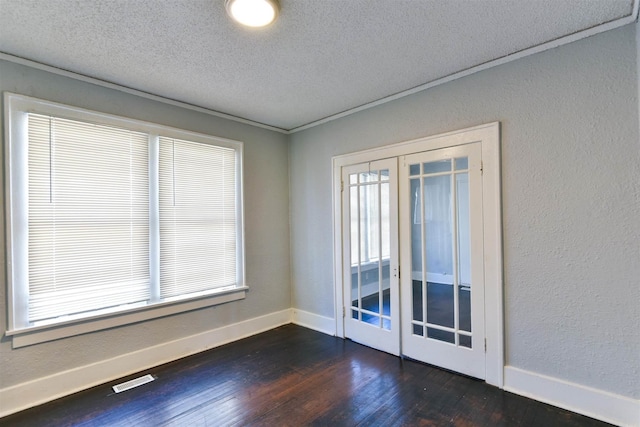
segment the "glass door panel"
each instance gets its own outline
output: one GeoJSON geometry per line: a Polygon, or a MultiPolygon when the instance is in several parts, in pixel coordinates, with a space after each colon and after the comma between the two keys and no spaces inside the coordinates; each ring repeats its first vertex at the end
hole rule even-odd
{"type": "Polygon", "coordinates": [[[410,184],[413,208],[411,250],[413,263],[412,270],[412,304],[414,308],[413,329],[423,336],[426,327],[426,337],[455,344],[456,316],[459,296],[454,291],[457,277],[454,273],[454,268],[460,272],[459,257],[454,256],[457,246],[454,237],[459,217],[452,214],[459,211],[457,199],[454,199],[456,174],[452,170],[451,159],[422,163],[422,173],[418,173],[420,164],[410,165],[419,177],[411,178],[410,184]]]}
{"type": "Polygon", "coordinates": [[[381,273],[384,266],[388,264],[388,259],[381,258],[380,254],[383,250],[380,237],[383,220],[380,212],[389,210],[388,199],[386,206],[381,203],[382,185],[378,179],[379,175],[377,170],[357,174],[360,182],[350,186],[350,191],[358,193],[357,204],[352,211],[351,222],[357,231],[359,246],[359,262],[351,267],[357,269],[358,275],[352,282],[355,287],[352,291],[353,298],[352,305],[355,318],[373,325],[380,326],[383,319],[381,315],[382,297],[382,286],[381,273]]]}
{"type": "Polygon", "coordinates": [[[349,230],[345,246],[349,246],[349,278],[345,282],[351,285],[345,293],[345,304],[349,309],[349,314],[345,320],[345,334],[355,340],[377,348],[381,345],[393,348],[392,354],[399,354],[399,343],[392,343],[387,335],[392,332],[399,342],[398,305],[393,304],[397,299],[397,275],[391,272],[397,270],[397,160],[381,160],[370,164],[350,166],[343,169],[343,182],[345,186],[343,200],[348,201],[348,209],[344,209],[349,230]],[[376,331],[383,331],[382,336],[376,331]]]}
{"type": "Polygon", "coordinates": [[[468,360],[475,359],[472,366],[481,366],[477,361],[484,358],[484,353],[477,348],[480,338],[473,339],[478,323],[484,323],[483,278],[481,268],[472,268],[472,240],[481,245],[482,233],[480,204],[471,206],[471,191],[476,199],[481,201],[480,154],[479,144],[467,145],[406,156],[401,187],[403,218],[401,239],[403,243],[403,271],[409,270],[411,277],[403,277],[403,304],[411,314],[403,326],[403,353],[414,358],[476,376],[482,376],[477,372],[466,372],[464,368],[452,365],[456,359],[464,366],[468,360]]]}

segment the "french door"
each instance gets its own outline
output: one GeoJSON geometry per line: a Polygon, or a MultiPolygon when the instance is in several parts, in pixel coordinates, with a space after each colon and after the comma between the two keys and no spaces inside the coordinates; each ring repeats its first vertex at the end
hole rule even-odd
{"type": "Polygon", "coordinates": [[[395,355],[399,355],[400,345],[398,259],[398,231],[397,212],[398,197],[397,188],[397,160],[393,158],[344,167],[342,171],[343,194],[343,223],[345,227],[345,233],[343,253],[343,281],[344,319],[345,335],[353,340],[395,355]]]}
{"type": "Polygon", "coordinates": [[[481,147],[479,142],[342,167],[342,204],[344,335],[350,339],[393,354],[405,356],[479,378],[485,378],[484,325],[484,294],[482,216],[481,147]]]}
{"type": "Polygon", "coordinates": [[[400,171],[400,210],[402,320],[402,353],[409,357],[479,378],[485,378],[484,319],[484,282],[483,265],[481,149],[480,142],[405,156],[401,160],[403,165],[400,171]]]}

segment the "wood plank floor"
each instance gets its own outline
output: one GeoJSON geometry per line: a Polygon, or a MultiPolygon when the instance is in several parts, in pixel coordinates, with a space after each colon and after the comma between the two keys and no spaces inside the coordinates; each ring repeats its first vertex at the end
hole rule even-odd
{"type": "Polygon", "coordinates": [[[7,426],[246,426],[502,426],[603,426],[607,424],[497,389],[484,383],[412,361],[402,359],[357,344],[293,325],[287,325],[265,333],[186,358],[1,419],[0,425],[7,426]],[[155,382],[115,395],[110,386],[147,373],[157,376],[155,382]]]}

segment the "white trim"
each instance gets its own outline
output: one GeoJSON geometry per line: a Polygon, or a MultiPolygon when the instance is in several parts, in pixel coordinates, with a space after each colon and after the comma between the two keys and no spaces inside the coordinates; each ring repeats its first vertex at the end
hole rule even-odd
{"type": "Polygon", "coordinates": [[[0,52],[0,59],[89,83],[186,109],[285,134],[291,134],[324,124],[422,91],[507,63],[570,43],[638,21],[638,15],[640,0],[634,0],[631,14],[615,20],[605,23],[537,45],[504,56],[466,69],[415,87],[344,111],[306,124],[288,129],[281,128],[176,100],[120,85],[24,58],[0,52]]]}
{"type": "Polygon", "coordinates": [[[630,15],[571,34],[503,56],[451,74],[398,93],[364,104],[304,125],[289,129],[287,133],[291,134],[311,128],[384,104],[388,103],[437,86],[507,63],[570,43],[635,22],[638,18],[638,6],[640,0],[634,0],[632,11],[630,15]]]}
{"type": "Polygon", "coordinates": [[[9,122],[12,116],[6,114],[14,114],[18,112],[24,112],[51,115],[67,119],[83,121],[124,128],[129,130],[197,142],[232,148],[241,152],[244,142],[187,130],[152,122],[117,115],[38,98],[10,92],[4,92],[4,102],[6,111],[5,116],[9,122]]]}
{"type": "MultiPolygon", "coordinates": [[[[332,158],[334,169],[354,164],[369,162],[385,158],[398,157],[418,152],[434,150],[467,143],[480,141],[484,130],[492,134],[495,128],[497,133],[499,129],[499,122],[492,122],[463,129],[391,144],[356,152],[339,155],[332,158]]],[[[337,184],[339,190],[340,188],[341,174],[333,177],[337,179],[337,184]]]]}
{"type": "Polygon", "coordinates": [[[156,303],[138,308],[64,322],[59,322],[53,324],[6,331],[6,336],[12,337],[12,345],[13,349],[83,334],[153,319],[184,312],[244,299],[246,295],[247,287],[236,288],[206,297],[186,300],[156,303]]]}
{"type": "Polygon", "coordinates": [[[486,375],[487,383],[500,387],[504,385],[504,310],[503,303],[504,297],[503,268],[502,206],[500,147],[501,136],[499,122],[487,130],[486,138],[482,142],[483,178],[482,182],[483,194],[483,215],[484,251],[485,299],[486,375]]]}
{"type": "Polygon", "coordinates": [[[334,157],[332,160],[333,168],[332,180],[333,180],[332,202],[333,206],[332,222],[333,232],[333,266],[334,264],[333,279],[334,312],[335,320],[335,336],[345,339],[344,326],[344,316],[342,311],[345,306],[344,300],[343,283],[343,246],[341,225],[342,223],[342,193],[343,189],[342,176],[342,164],[339,164],[338,159],[334,157]]]}
{"type": "Polygon", "coordinates": [[[8,415],[94,386],[103,384],[172,361],[216,347],[290,323],[291,309],[286,309],[176,340],[79,367],[5,388],[0,390],[0,418],[8,415]]]}
{"type": "Polygon", "coordinates": [[[62,76],[71,78],[80,81],[115,90],[151,100],[206,114],[268,130],[274,131],[279,133],[288,134],[288,130],[273,126],[225,113],[157,95],[95,78],[78,73],[62,69],[39,62],[0,52],[0,60],[4,60],[62,76]]]}
{"type": "Polygon", "coordinates": [[[517,394],[610,423],[623,426],[640,426],[640,401],[623,396],[596,389],[559,379],[524,370],[510,366],[505,366],[505,381],[504,390],[517,394]]]}
{"type": "MultiPolygon", "coordinates": [[[[333,175],[333,201],[334,285],[335,312],[339,313],[343,306],[343,285],[342,234],[340,229],[341,207],[341,167],[351,165],[476,142],[481,142],[483,167],[484,256],[485,260],[484,272],[485,276],[485,333],[487,345],[486,356],[486,383],[502,388],[503,384],[504,356],[504,331],[502,245],[502,230],[500,151],[500,122],[494,122],[464,129],[338,156],[332,157],[333,175]]],[[[342,316],[336,315],[336,336],[344,338],[344,320],[342,316]]]]}
{"type": "Polygon", "coordinates": [[[294,324],[304,327],[333,336],[335,336],[334,330],[335,326],[335,319],[305,311],[293,308],[291,322],[294,324]]]}

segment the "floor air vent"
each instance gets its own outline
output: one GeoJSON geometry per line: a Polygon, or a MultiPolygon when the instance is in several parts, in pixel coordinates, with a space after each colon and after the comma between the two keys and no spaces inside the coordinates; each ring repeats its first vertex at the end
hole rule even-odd
{"type": "Polygon", "coordinates": [[[155,380],[153,376],[149,374],[117,385],[112,387],[115,393],[123,392],[128,390],[145,384],[155,380]]]}

